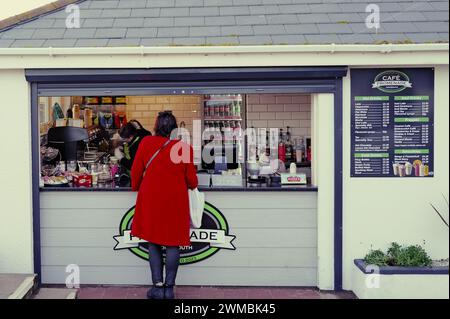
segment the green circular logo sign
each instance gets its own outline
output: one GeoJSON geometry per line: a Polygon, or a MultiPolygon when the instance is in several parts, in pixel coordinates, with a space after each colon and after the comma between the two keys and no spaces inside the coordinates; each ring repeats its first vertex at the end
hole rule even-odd
{"type": "Polygon", "coordinates": [[[375,78],[371,88],[375,88],[385,93],[397,93],[402,91],[408,88],[412,88],[412,84],[409,77],[406,73],[400,71],[394,70],[388,70],[378,74],[375,78]]]}
{"type": "MultiPolygon", "coordinates": [[[[195,263],[202,261],[214,255],[221,249],[236,250],[232,242],[237,237],[229,234],[229,226],[223,214],[215,207],[209,203],[205,202],[201,229],[190,229],[190,236],[191,246],[186,246],[180,247],[180,264],[183,265],[195,263]]],[[[145,241],[131,235],[131,226],[135,210],[135,205],[125,213],[120,223],[119,230],[119,235],[113,237],[117,243],[113,250],[119,250],[128,249],[136,256],[145,260],[149,260],[147,245],[145,241]]]]}

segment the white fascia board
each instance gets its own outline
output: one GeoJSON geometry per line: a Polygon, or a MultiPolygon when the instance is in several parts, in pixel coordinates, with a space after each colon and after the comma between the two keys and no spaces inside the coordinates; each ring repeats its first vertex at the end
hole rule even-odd
{"type": "Polygon", "coordinates": [[[79,48],[0,48],[0,68],[67,68],[67,64],[74,68],[126,68],[175,67],[223,67],[264,66],[300,66],[343,65],[411,65],[422,64],[437,65],[449,63],[449,44],[396,44],[374,45],[301,45],[266,46],[238,46],[216,47],[199,46],[191,47],[142,47],[79,48]]]}

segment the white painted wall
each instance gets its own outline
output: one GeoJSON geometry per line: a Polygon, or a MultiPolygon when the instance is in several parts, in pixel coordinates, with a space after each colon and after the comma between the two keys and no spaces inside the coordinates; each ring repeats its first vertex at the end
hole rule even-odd
{"type": "Polygon", "coordinates": [[[312,99],[312,163],[313,183],[319,187],[317,208],[318,246],[318,287],[323,290],[334,290],[334,256],[333,252],[334,248],[334,155],[334,94],[313,94],[312,99]]]}
{"type": "MultiPolygon", "coordinates": [[[[0,272],[32,272],[32,242],[30,113],[29,89],[24,77],[23,68],[30,67],[54,68],[77,67],[153,67],[240,66],[279,66],[312,65],[354,65],[365,66],[375,63],[379,65],[441,65],[436,68],[435,107],[435,177],[427,179],[400,180],[356,178],[350,179],[350,78],[344,78],[344,265],[344,289],[352,289],[351,276],[353,259],[362,257],[371,246],[384,248],[393,240],[405,243],[420,243],[425,239],[426,247],[434,258],[448,257],[448,231],[430,209],[429,202],[433,202],[445,209],[441,193],[448,194],[449,172],[449,142],[448,47],[438,52],[399,52],[388,54],[373,53],[305,54],[292,52],[276,54],[231,54],[165,55],[148,55],[137,59],[135,55],[111,56],[101,54],[94,56],[22,56],[14,54],[0,57],[0,82],[3,116],[0,131],[3,137],[2,154],[0,158],[0,198],[2,202],[0,230],[0,272]],[[6,151],[14,157],[14,162],[5,156],[6,151]],[[20,70],[9,70],[15,66],[20,70]]],[[[319,193],[319,286],[324,289],[331,283],[332,229],[324,212],[332,208],[322,209],[324,203],[332,204],[332,190],[329,182],[318,181],[321,187],[319,193]]],[[[328,122],[330,114],[320,113],[320,119],[316,119],[317,123],[328,122]]],[[[330,145],[321,145],[328,150],[316,150],[332,157],[330,145]]],[[[319,169],[332,173],[333,167],[324,165],[319,169]]],[[[332,126],[321,129],[319,134],[326,134],[332,126]]]]}
{"type": "Polygon", "coordinates": [[[371,247],[385,249],[391,242],[396,241],[403,244],[422,244],[430,254],[432,258],[447,258],[449,250],[449,235],[448,230],[433,211],[429,203],[433,203],[444,210],[448,219],[448,209],[441,194],[445,194],[448,199],[449,191],[449,95],[448,91],[449,83],[448,65],[435,67],[435,118],[434,147],[435,155],[434,159],[435,173],[434,178],[418,179],[363,178],[350,178],[351,120],[350,78],[344,80],[344,179],[344,207],[343,211],[344,251],[344,289],[352,289],[351,275],[354,258],[363,258],[371,247]]]}
{"type": "Polygon", "coordinates": [[[1,203],[0,214],[0,273],[33,273],[32,222],[31,165],[31,138],[30,93],[28,84],[25,79],[23,70],[0,70],[1,105],[0,130],[0,136],[2,137],[0,163],[0,199],[1,203]]]}

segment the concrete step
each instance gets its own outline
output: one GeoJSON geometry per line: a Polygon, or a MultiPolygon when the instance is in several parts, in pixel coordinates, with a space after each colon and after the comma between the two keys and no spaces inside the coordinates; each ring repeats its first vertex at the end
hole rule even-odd
{"type": "Polygon", "coordinates": [[[28,299],[33,293],[36,288],[36,274],[0,274],[0,299],[28,299]]]}
{"type": "Polygon", "coordinates": [[[76,289],[58,288],[40,288],[37,292],[37,293],[32,296],[32,299],[76,299],[78,291],[76,289]]]}

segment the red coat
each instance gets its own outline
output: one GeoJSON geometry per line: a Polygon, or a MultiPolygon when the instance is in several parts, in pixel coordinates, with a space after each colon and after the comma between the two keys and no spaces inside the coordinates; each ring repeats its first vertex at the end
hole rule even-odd
{"type": "Polygon", "coordinates": [[[167,138],[156,136],[149,136],[144,138],[140,144],[132,166],[131,175],[132,191],[138,191],[134,217],[132,223],[131,234],[147,241],[166,246],[190,246],[189,237],[190,221],[188,189],[195,189],[198,185],[195,165],[193,163],[193,152],[190,146],[178,140],[171,141],[155,158],[149,166],[143,178],[143,172],[148,161],[159,148],[166,142],[167,138]],[[174,163],[170,158],[171,149],[175,146],[174,151],[179,147],[184,147],[188,156],[185,160],[179,163],[174,163]]]}

